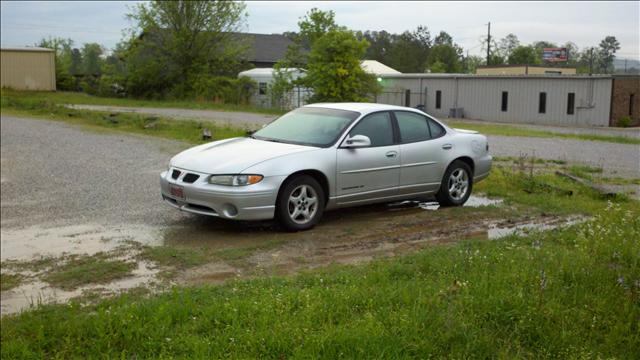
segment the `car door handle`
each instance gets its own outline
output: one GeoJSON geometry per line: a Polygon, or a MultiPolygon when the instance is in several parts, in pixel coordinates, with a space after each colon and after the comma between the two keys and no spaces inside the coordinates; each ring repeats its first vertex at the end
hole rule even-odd
{"type": "Polygon", "coordinates": [[[444,144],[443,146],[442,144],[442,149],[447,150],[453,149],[452,148],[452,144],[444,144]]]}
{"type": "Polygon", "coordinates": [[[385,154],[387,156],[385,157],[391,158],[395,158],[397,156],[397,152],[395,151],[390,151],[385,154]]]}

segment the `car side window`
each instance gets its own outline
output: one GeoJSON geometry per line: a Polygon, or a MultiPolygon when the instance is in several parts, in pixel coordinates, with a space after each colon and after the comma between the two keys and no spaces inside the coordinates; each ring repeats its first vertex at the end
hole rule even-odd
{"type": "Polygon", "coordinates": [[[394,144],[393,133],[390,114],[387,112],[381,112],[369,115],[359,121],[357,125],[350,131],[349,136],[362,135],[369,137],[371,143],[371,147],[386,146],[394,144]]]}
{"type": "Polygon", "coordinates": [[[431,135],[433,139],[441,137],[445,135],[446,131],[442,126],[435,121],[431,119],[428,119],[429,126],[431,134],[431,135]]]}
{"type": "Polygon", "coordinates": [[[397,111],[395,114],[400,132],[401,143],[409,143],[428,140],[431,138],[428,121],[426,117],[415,113],[404,111],[397,111]]]}

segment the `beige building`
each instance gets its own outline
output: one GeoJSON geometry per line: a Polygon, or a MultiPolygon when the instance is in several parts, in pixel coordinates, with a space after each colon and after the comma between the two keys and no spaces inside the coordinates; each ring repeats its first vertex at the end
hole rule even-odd
{"type": "Polygon", "coordinates": [[[576,68],[550,67],[531,65],[498,65],[496,66],[478,66],[476,70],[476,75],[554,75],[552,74],[561,75],[576,75],[576,68]]]}
{"type": "Polygon", "coordinates": [[[11,48],[1,48],[0,55],[1,70],[0,77],[1,87],[6,87],[18,90],[33,90],[56,91],[55,64],[55,54],[53,50],[45,48],[33,47],[13,47],[11,48]]]}

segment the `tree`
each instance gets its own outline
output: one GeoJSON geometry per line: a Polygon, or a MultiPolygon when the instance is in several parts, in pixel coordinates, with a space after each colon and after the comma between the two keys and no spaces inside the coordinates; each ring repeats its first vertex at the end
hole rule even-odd
{"type": "Polygon", "coordinates": [[[183,97],[188,95],[196,78],[205,75],[219,75],[230,74],[239,69],[240,57],[246,50],[246,46],[234,35],[244,24],[246,14],[244,3],[227,1],[155,1],[138,4],[128,16],[135,24],[132,30],[133,37],[131,43],[132,48],[127,52],[127,61],[129,69],[127,83],[135,95],[166,95],[167,89],[171,90],[172,96],[183,97]]]}
{"type": "Polygon", "coordinates": [[[462,71],[462,69],[458,52],[454,46],[447,44],[440,44],[432,47],[430,53],[428,62],[430,71],[435,73],[434,68],[439,69],[442,67],[446,73],[458,73],[462,71]]]}
{"type": "Polygon", "coordinates": [[[498,45],[498,49],[502,57],[508,58],[511,54],[513,50],[520,46],[520,43],[516,35],[510,33],[505,37],[501,39],[498,45]]]}
{"type": "Polygon", "coordinates": [[[430,73],[445,73],[447,72],[446,65],[440,61],[436,60],[436,61],[429,65],[429,69],[428,69],[430,73]]]}
{"type": "Polygon", "coordinates": [[[486,60],[479,56],[475,56],[471,55],[473,56],[468,56],[464,58],[463,63],[463,71],[464,73],[473,74],[476,72],[477,67],[481,65],[481,64],[486,60]]]}
{"type": "MultiPolygon", "coordinates": [[[[317,40],[329,31],[339,28],[335,21],[335,15],[333,11],[322,11],[314,7],[304,15],[306,16],[299,19],[298,24],[299,29],[298,33],[290,32],[285,33],[286,36],[293,40],[293,44],[288,47],[284,59],[280,60],[276,67],[281,69],[290,68],[304,68],[308,60],[308,52],[317,40]]],[[[286,74],[279,74],[285,77],[286,74]]]]}
{"type": "Polygon", "coordinates": [[[304,80],[305,85],[313,89],[314,93],[310,101],[315,102],[324,102],[367,101],[371,95],[379,92],[379,86],[374,75],[366,73],[361,67],[360,62],[366,51],[368,44],[365,40],[358,40],[352,31],[341,29],[333,29],[316,40],[309,56],[308,69],[307,75],[304,80]]]}
{"type": "Polygon", "coordinates": [[[305,48],[310,49],[312,48],[314,43],[321,37],[330,31],[339,28],[335,22],[335,13],[332,11],[323,11],[313,7],[298,23],[299,29],[298,37],[301,43],[305,48]]]}
{"type": "Polygon", "coordinates": [[[72,76],[77,76],[82,74],[83,73],[82,64],[83,62],[82,55],[79,49],[75,48],[71,50],[71,59],[69,71],[72,76]]]}
{"type": "Polygon", "coordinates": [[[612,73],[614,69],[613,63],[615,58],[616,51],[620,49],[620,44],[618,40],[613,36],[607,36],[600,42],[599,46],[600,68],[606,73],[612,73]]]}
{"type": "Polygon", "coordinates": [[[531,65],[540,64],[541,62],[536,50],[533,46],[518,46],[513,50],[508,58],[508,63],[512,65],[522,65],[526,64],[531,65]]]}
{"type": "Polygon", "coordinates": [[[446,32],[442,31],[435,37],[434,41],[434,45],[453,45],[453,40],[451,36],[446,32]]]}
{"type": "Polygon", "coordinates": [[[81,53],[82,53],[81,60],[82,58],[82,73],[87,76],[90,75],[98,77],[102,74],[102,61],[101,57],[104,52],[102,46],[96,43],[88,43],[83,46],[81,53]]]}
{"type": "MultiPolygon", "coordinates": [[[[419,73],[424,72],[426,65],[426,58],[423,57],[424,51],[412,33],[406,30],[404,33],[395,36],[390,50],[386,60],[388,61],[387,65],[401,72],[408,73],[419,73]]],[[[426,50],[428,53],[428,48],[426,50]]]]}

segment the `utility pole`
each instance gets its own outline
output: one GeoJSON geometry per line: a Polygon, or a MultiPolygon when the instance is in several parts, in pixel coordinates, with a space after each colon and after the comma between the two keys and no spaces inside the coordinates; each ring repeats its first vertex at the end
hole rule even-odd
{"type": "Polygon", "coordinates": [[[627,71],[627,59],[625,59],[625,63],[624,72],[626,75],[627,71]]]}
{"type": "Polygon", "coordinates": [[[591,76],[593,72],[593,48],[594,47],[590,48],[589,66],[589,75],[591,76]]]}
{"type": "Polygon", "coordinates": [[[489,65],[490,57],[490,43],[491,39],[490,30],[490,22],[486,25],[488,25],[487,45],[487,52],[486,59],[487,65],[489,65]]]}

